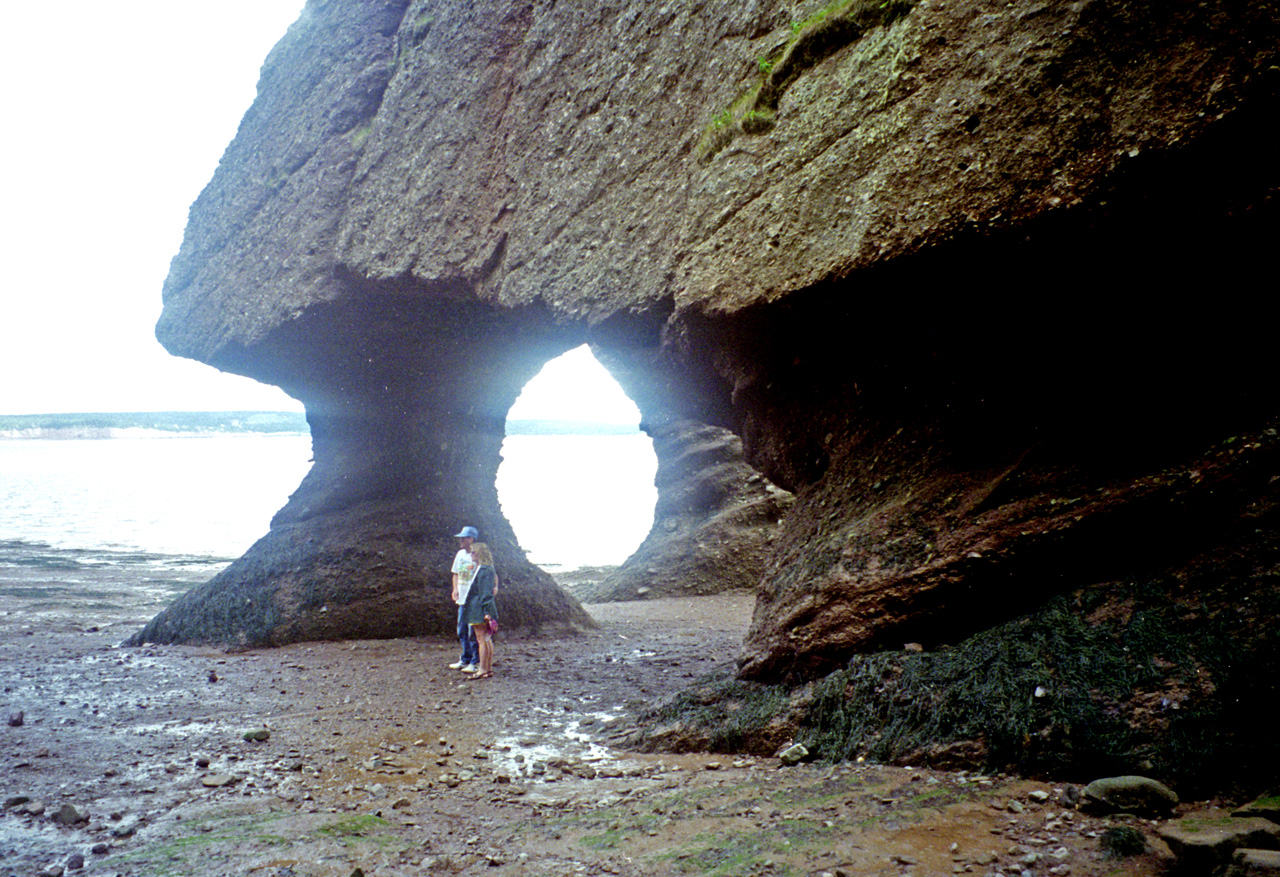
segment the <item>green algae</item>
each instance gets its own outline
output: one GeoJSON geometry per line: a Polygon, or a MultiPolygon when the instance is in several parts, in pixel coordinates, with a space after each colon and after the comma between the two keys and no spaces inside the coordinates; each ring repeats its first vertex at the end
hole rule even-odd
{"type": "Polygon", "coordinates": [[[805,72],[848,45],[856,42],[872,29],[888,25],[909,13],[919,0],[832,0],[811,15],[790,25],[790,36],[783,45],[768,55],[756,59],[757,77],[727,107],[717,112],[699,136],[695,152],[700,161],[708,161],[732,142],[738,134],[761,135],[773,129],[780,100],[795,81],[805,72]]]}

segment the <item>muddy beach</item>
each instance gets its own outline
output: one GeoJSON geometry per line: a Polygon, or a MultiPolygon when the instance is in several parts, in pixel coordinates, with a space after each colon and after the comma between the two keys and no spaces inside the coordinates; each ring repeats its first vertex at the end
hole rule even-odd
{"type": "Polygon", "coordinates": [[[0,660],[4,669],[0,761],[5,808],[0,816],[0,874],[207,875],[617,874],[835,875],[988,874],[1146,875],[1161,872],[1165,858],[1149,824],[1129,818],[1095,819],[1064,806],[1055,784],[867,764],[781,766],[778,760],[714,753],[682,755],[637,753],[624,748],[637,710],[732,662],[754,604],[749,594],[588,606],[601,627],[575,640],[499,640],[494,680],[474,681],[446,667],[457,655],[448,637],[312,644],[243,653],[184,647],[125,649],[117,645],[176,593],[207,572],[198,569],[30,568],[5,570],[0,585],[0,660]],[[1098,836],[1120,821],[1144,831],[1155,851],[1119,862],[1101,857],[1098,836]]]}

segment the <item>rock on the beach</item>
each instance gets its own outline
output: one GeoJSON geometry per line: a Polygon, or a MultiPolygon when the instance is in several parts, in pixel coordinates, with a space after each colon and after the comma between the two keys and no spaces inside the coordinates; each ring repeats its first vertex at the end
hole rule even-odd
{"type": "Polygon", "coordinates": [[[1244,869],[1244,873],[1251,874],[1280,874],[1280,850],[1235,850],[1235,863],[1244,869]]]}
{"type": "Polygon", "coordinates": [[[1280,823],[1280,796],[1273,796],[1259,799],[1244,805],[1233,811],[1233,815],[1241,817],[1259,817],[1268,819],[1273,822],[1280,823]]]}
{"type": "Polygon", "coordinates": [[[1235,852],[1234,860],[1236,864],[1242,866],[1248,875],[1261,874],[1268,875],[1275,874],[1280,875],[1280,851],[1272,850],[1248,849],[1240,849],[1235,852]]]}
{"type": "Polygon", "coordinates": [[[88,814],[82,811],[72,804],[67,803],[62,805],[57,812],[51,818],[56,824],[65,825],[74,825],[88,820],[88,814]]]}
{"type": "Polygon", "coordinates": [[[140,818],[135,814],[130,814],[122,818],[119,824],[111,828],[111,835],[116,838],[124,838],[131,837],[137,830],[141,822],[140,818]]]}
{"type": "Polygon", "coordinates": [[[797,743],[789,747],[779,754],[779,758],[784,765],[792,766],[798,764],[804,760],[810,755],[809,750],[802,744],[797,743]]]}
{"type": "Polygon", "coordinates": [[[1092,804],[1111,810],[1122,810],[1155,815],[1166,813],[1178,805],[1179,799],[1176,793],[1158,781],[1142,776],[1127,775],[1096,780],[1085,787],[1083,797],[1092,804]]]}
{"type": "Polygon", "coordinates": [[[1207,869],[1220,864],[1228,863],[1237,849],[1280,849],[1280,826],[1267,820],[1254,817],[1233,817],[1225,810],[1206,810],[1195,812],[1162,825],[1158,830],[1159,835],[1178,858],[1180,867],[1207,869]]]}
{"type": "Polygon", "coordinates": [[[11,727],[20,727],[24,725],[25,717],[24,712],[19,710],[9,713],[8,718],[8,725],[11,727]]]}

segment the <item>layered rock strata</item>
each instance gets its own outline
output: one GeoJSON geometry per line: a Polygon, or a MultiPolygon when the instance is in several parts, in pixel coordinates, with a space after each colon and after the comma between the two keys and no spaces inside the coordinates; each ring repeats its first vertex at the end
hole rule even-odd
{"type": "MultiPolygon", "coordinates": [[[[461,519],[489,529],[530,624],[583,620],[543,574],[524,563],[492,493],[502,419],[523,382],[553,354],[590,340],[634,394],[648,422],[728,428],[741,437],[746,461],[797,498],[776,539],[741,669],[752,677],[808,679],[863,649],[948,642],[1080,584],[1175,567],[1199,546],[1242,533],[1276,471],[1266,432],[1277,409],[1266,309],[1252,306],[1270,273],[1278,178],[1268,127],[1279,106],[1280,18],[1272,4],[938,0],[913,2],[576,5],[483,1],[447,12],[434,2],[312,2],[265,64],[257,100],[192,215],[168,281],[158,336],[172,351],[280,385],[306,403],[316,440],[316,466],[266,538],[224,576],[159,618],[140,638],[275,641],[319,635],[388,635],[447,620],[448,606],[397,598],[420,590],[419,568],[442,570],[461,519]],[[1228,440],[1248,433],[1250,448],[1221,466],[1228,440]]],[[[688,559],[666,550],[643,566],[678,580],[688,559]]],[[[659,501],[674,509],[687,480],[672,479],[659,501]]]]}

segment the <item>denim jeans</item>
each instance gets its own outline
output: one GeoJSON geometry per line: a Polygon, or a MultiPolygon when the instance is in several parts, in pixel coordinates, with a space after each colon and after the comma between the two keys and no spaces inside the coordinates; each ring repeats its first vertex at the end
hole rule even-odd
{"type": "Polygon", "coordinates": [[[462,649],[460,660],[464,665],[478,665],[479,661],[478,645],[471,626],[464,623],[463,611],[464,607],[458,606],[457,632],[462,649]]]}

